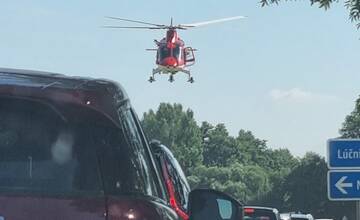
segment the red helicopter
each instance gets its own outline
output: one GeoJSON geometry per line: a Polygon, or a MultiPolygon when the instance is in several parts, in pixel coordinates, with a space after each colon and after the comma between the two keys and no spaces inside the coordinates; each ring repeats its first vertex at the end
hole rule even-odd
{"type": "Polygon", "coordinates": [[[174,81],[174,75],[179,72],[182,72],[188,75],[188,82],[193,83],[194,81],[190,71],[186,68],[195,64],[195,60],[194,51],[197,51],[191,47],[186,47],[184,41],[178,36],[177,30],[187,30],[187,29],[211,24],[234,20],[246,18],[243,16],[234,16],[236,17],[231,17],[208,21],[189,24],[185,24],[173,25],[173,20],[171,19],[170,25],[156,24],[137,20],[133,20],[115,17],[106,17],[106,18],[123,21],[145,25],[147,26],[102,26],[105,28],[130,29],[148,29],[152,30],[157,29],[162,29],[167,30],[166,37],[159,41],[155,40],[154,41],[158,49],[146,49],[149,50],[157,51],[156,60],[157,68],[153,69],[152,74],[149,79],[149,82],[155,82],[155,74],[169,74],[169,81],[172,82],[174,81]]]}

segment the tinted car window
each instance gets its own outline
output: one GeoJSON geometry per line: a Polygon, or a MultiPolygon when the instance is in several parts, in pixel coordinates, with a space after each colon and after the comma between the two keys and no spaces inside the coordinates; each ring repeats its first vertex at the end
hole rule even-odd
{"type": "Polygon", "coordinates": [[[276,215],[273,211],[269,210],[261,209],[245,209],[244,220],[277,220],[277,216],[276,215]]]}
{"type": "MultiPolygon", "coordinates": [[[[190,190],[190,187],[188,183],[185,175],[180,165],[169,149],[163,145],[160,144],[160,142],[154,142],[152,145],[152,150],[155,151],[155,157],[157,161],[157,164],[160,170],[163,170],[162,166],[166,166],[166,169],[174,187],[176,200],[179,204],[183,210],[187,210],[188,198],[190,190]]],[[[165,175],[163,172],[163,178],[165,182],[165,175]]]]}
{"type": "Polygon", "coordinates": [[[141,154],[141,146],[135,147],[130,140],[134,137],[127,137],[130,131],[123,130],[130,127],[119,128],[103,115],[87,108],[63,105],[59,106],[32,101],[0,98],[0,192],[26,193],[71,195],[81,193],[107,194],[138,193],[150,194],[152,191],[147,173],[146,156],[141,154]]]}
{"type": "Polygon", "coordinates": [[[124,129],[128,138],[128,144],[133,148],[132,154],[132,158],[136,161],[132,161],[132,163],[139,164],[140,166],[136,173],[138,179],[141,179],[144,186],[146,186],[146,192],[150,195],[154,195],[159,197],[160,193],[158,192],[156,183],[155,179],[157,178],[155,174],[152,169],[152,165],[150,161],[149,154],[145,150],[146,146],[145,145],[145,139],[140,136],[140,132],[137,126],[135,119],[132,114],[131,109],[127,109],[119,112],[121,118],[123,123],[124,129]]]}
{"type": "Polygon", "coordinates": [[[187,209],[188,197],[190,190],[190,189],[186,181],[186,178],[180,166],[175,158],[167,158],[167,167],[172,181],[175,188],[175,193],[176,199],[180,204],[184,211],[185,210],[187,209]]]}

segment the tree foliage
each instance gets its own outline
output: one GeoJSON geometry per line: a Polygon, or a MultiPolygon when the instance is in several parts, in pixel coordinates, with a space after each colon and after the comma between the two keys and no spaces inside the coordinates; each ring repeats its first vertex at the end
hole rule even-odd
{"type": "Polygon", "coordinates": [[[360,97],[356,100],[355,104],[355,108],[347,117],[346,115],[345,121],[343,124],[342,128],[340,129],[340,133],[343,138],[360,138],[360,97]]]}
{"type": "MultiPolygon", "coordinates": [[[[196,123],[193,113],[190,109],[184,110],[180,104],[172,104],[161,103],[157,111],[150,110],[143,116],[142,123],[145,131],[149,137],[160,140],[172,150],[187,174],[188,180],[192,187],[208,187],[227,192],[246,204],[275,207],[282,211],[296,211],[311,212],[317,218],[327,218],[340,219],[345,213],[350,219],[354,216],[347,214],[353,211],[354,203],[331,202],[327,199],[326,182],[327,166],[324,158],[314,153],[308,153],[302,158],[295,158],[288,149],[277,149],[269,148],[266,141],[258,138],[250,131],[240,130],[236,136],[231,136],[224,124],[213,125],[208,122],[202,122],[200,126],[196,123]]],[[[345,119],[341,133],[343,137],[360,137],[360,97],[356,102],[355,110],[345,119]]]]}
{"type": "Polygon", "coordinates": [[[327,199],[327,190],[326,183],[327,167],[325,159],[316,154],[312,153],[307,153],[300,163],[286,178],[283,188],[284,192],[286,192],[288,198],[286,202],[286,208],[296,207],[300,210],[308,213],[312,213],[315,215],[324,214],[325,206],[327,199]],[[310,194],[303,189],[312,189],[310,194]]]}
{"type": "MultiPolygon", "coordinates": [[[[212,130],[208,130],[206,134],[203,134],[204,139],[203,150],[204,165],[209,166],[225,166],[229,164],[234,153],[236,146],[236,142],[234,138],[229,136],[229,134],[224,124],[220,124],[215,126],[210,125],[209,123],[205,123],[207,127],[209,124],[212,130]]],[[[201,127],[201,130],[207,130],[203,127],[201,127]]]]}
{"type": "Polygon", "coordinates": [[[191,176],[189,176],[189,181],[191,185],[195,188],[200,187],[211,188],[226,192],[232,195],[241,201],[246,202],[252,200],[256,198],[262,194],[267,193],[270,189],[270,185],[268,176],[266,171],[262,168],[258,166],[246,166],[236,163],[229,166],[223,167],[216,166],[212,166],[208,167],[203,165],[195,169],[191,176]]]}
{"type": "Polygon", "coordinates": [[[213,125],[207,122],[203,122],[200,127],[196,123],[191,110],[184,110],[180,104],[172,104],[161,103],[157,111],[150,110],[143,115],[142,124],[147,135],[152,139],[158,139],[172,150],[187,174],[190,183],[192,187],[209,187],[228,192],[244,202],[255,200],[270,192],[273,185],[273,175],[287,174],[298,162],[296,158],[292,156],[288,150],[284,149],[271,149],[266,145],[266,141],[256,138],[250,131],[240,130],[236,137],[231,136],[224,124],[213,125]]]}
{"type": "Polygon", "coordinates": [[[200,128],[197,125],[191,110],[184,111],[182,105],[178,104],[171,105],[171,104],[162,103],[156,112],[151,110],[143,115],[142,125],[147,135],[152,139],[162,140],[160,141],[170,148],[186,172],[188,172],[190,168],[198,166],[202,163],[202,149],[201,144],[202,140],[200,128]]]}
{"type": "MultiPolygon", "coordinates": [[[[344,4],[345,8],[349,11],[349,18],[353,23],[354,21],[356,22],[360,21],[360,0],[344,0],[344,4]]],[[[338,2],[338,0],[310,0],[311,5],[318,5],[319,8],[324,8],[325,10],[329,9],[332,4],[336,2],[338,2]]],[[[280,4],[278,3],[282,0],[261,0],[260,2],[263,7],[270,4],[280,4]]],[[[358,22],[357,27],[360,28],[360,23],[359,24],[358,22]]],[[[288,1],[290,0],[286,0],[284,1],[288,1]]]]}

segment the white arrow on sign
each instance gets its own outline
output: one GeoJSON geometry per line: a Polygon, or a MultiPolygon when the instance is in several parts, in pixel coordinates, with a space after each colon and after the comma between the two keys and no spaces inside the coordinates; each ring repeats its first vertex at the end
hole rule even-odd
{"type": "Polygon", "coordinates": [[[335,185],[338,190],[342,193],[344,194],[348,194],[346,190],[343,188],[349,188],[351,187],[352,189],[353,185],[352,183],[345,183],[344,181],[348,178],[347,176],[343,176],[343,177],[339,179],[335,185]]]}

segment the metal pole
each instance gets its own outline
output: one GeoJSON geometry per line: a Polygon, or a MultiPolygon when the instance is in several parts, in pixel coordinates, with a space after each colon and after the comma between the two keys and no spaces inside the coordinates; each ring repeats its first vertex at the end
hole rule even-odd
{"type": "Polygon", "coordinates": [[[356,201],[356,220],[360,220],[360,201],[356,201]]]}

